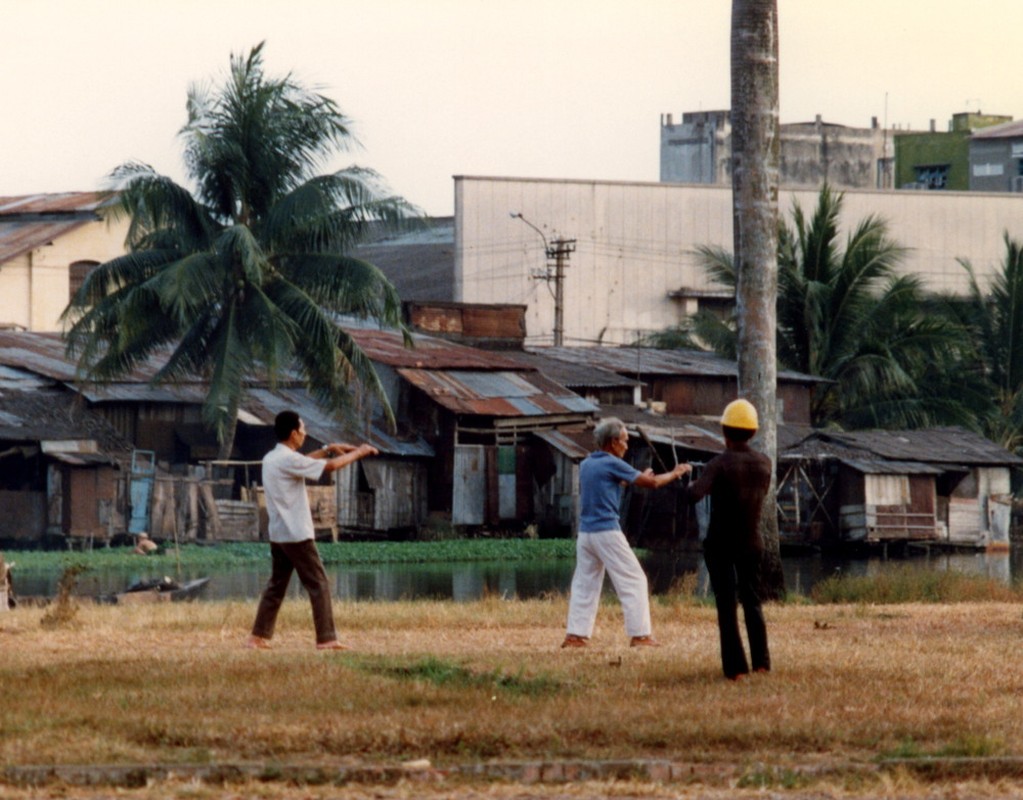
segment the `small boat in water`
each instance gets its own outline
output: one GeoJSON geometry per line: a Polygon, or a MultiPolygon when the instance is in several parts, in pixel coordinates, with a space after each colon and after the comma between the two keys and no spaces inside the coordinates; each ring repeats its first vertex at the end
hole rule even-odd
{"type": "Polygon", "coordinates": [[[168,577],[163,578],[136,582],[124,592],[102,598],[106,602],[121,604],[148,603],[179,601],[189,600],[197,596],[210,580],[209,576],[195,579],[182,584],[168,577]]]}

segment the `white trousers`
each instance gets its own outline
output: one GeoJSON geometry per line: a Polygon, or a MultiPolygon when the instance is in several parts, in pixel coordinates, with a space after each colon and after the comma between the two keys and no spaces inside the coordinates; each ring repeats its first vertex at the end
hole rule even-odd
{"type": "Polygon", "coordinates": [[[605,570],[610,577],[623,609],[625,630],[628,637],[651,635],[651,625],[647,577],[626,538],[620,530],[598,532],[579,532],[577,536],[577,561],[571,584],[567,633],[589,638],[592,634],[602,591],[605,570]]]}

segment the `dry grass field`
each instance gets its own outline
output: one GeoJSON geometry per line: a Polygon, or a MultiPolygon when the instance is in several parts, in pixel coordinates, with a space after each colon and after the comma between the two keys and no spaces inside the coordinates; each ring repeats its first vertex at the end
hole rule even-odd
{"type": "Polygon", "coordinates": [[[219,603],[75,607],[63,617],[50,608],[20,608],[0,615],[0,797],[439,797],[1023,797],[1023,671],[1018,658],[1023,637],[1023,606],[1014,602],[871,605],[772,604],[767,610],[774,670],[734,684],[721,678],[714,609],[683,597],[655,602],[653,610],[659,649],[629,649],[617,603],[604,604],[591,648],[560,650],[567,604],[563,596],[546,600],[336,604],[336,619],[349,652],[317,653],[307,603],[286,602],[271,652],[243,649],[255,604],[219,603]],[[537,783],[466,776],[465,766],[598,761],[662,761],[674,766],[669,780],[609,778],[537,783]],[[29,766],[177,765],[183,774],[141,787],[81,786],[57,780],[32,788],[29,766]],[[339,785],[329,777],[342,769],[397,767],[419,761],[417,779],[339,785]],[[200,780],[185,767],[253,764],[257,772],[225,783],[200,780]],[[295,778],[295,765],[309,770],[307,779],[295,778]]]}

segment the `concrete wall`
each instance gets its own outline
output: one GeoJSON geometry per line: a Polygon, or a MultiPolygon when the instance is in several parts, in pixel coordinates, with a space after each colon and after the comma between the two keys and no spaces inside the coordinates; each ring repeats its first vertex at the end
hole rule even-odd
{"type": "Polygon", "coordinates": [[[87,222],[72,230],[57,237],[53,241],[6,262],[0,266],[0,325],[17,326],[29,331],[50,332],[61,330],[60,316],[70,300],[70,266],[73,262],[88,261],[102,263],[125,253],[124,243],[128,224],[127,219],[116,223],[87,222]]]}
{"type": "Polygon", "coordinates": [[[884,131],[879,128],[860,129],[836,125],[818,123],[781,125],[780,180],[782,185],[791,188],[817,188],[826,180],[834,186],[841,188],[874,189],[882,186],[878,168],[886,147],[891,148],[891,135],[886,140],[884,131]]]}
{"type": "Polygon", "coordinates": [[[730,156],[730,128],[727,111],[683,113],[681,122],[676,124],[671,115],[662,116],[660,135],[660,182],[715,184],[725,183],[729,178],[728,160],[730,156]]]}
{"type": "MultiPolygon", "coordinates": [[[[557,237],[577,239],[576,247],[565,267],[564,298],[565,344],[632,343],[637,336],[675,326],[688,313],[686,304],[667,295],[683,288],[692,296],[713,289],[693,251],[700,245],[716,245],[732,251],[731,187],[666,184],[500,178],[456,176],[455,287],[458,302],[524,304],[528,344],[551,344],[553,337],[554,309],[553,285],[532,276],[545,267],[544,243],[536,232],[509,212],[519,213],[542,231],[548,242],[557,237]]],[[[908,250],[901,269],[904,273],[921,275],[928,290],[962,292],[967,289],[967,275],[956,258],[970,259],[982,281],[1004,257],[1003,232],[1023,240],[1023,195],[965,192],[845,191],[841,221],[845,232],[873,213],[888,221],[891,237],[908,250]]],[[[782,190],[778,210],[789,223],[794,201],[810,214],[817,201],[816,190],[782,190]]]]}
{"type": "MultiPolygon", "coordinates": [[[[890,184],[890,176],[879,176],[879,162],[893,152],[892,136],[874,124],[869,129],[824,123],[819,116],[814,122],[781,124],[780,129],[780,183],[789,188],[817,188],[826,180],[838,187],[873,189],[890,184]]],[[[660,182],[730,185],[731,129],[728,111],[685,112],[677,125],[671,115],[662,115],[660,137],[660,182]]]]}

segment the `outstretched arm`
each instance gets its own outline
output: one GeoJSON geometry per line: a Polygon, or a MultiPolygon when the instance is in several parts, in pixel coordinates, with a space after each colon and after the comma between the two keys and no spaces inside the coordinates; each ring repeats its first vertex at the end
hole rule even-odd
{"type": "Polygon", "coordinates": [[[355,445],[335,442],[327,444],[316,450],[307,454],[311,458],[318,459],[333,458],[356,449],[355,445]]]}
{"type": "Polygon", "coordinates": [[[690,473],[692,469],[691,465],[687,463],[679,463],[670,471],[659,474],[654,474],[652,469],[648,469],[635,478],[634,485],[644,488],[658,489],[681,478],[683,476],[690,473]]]}
{"type": "Polygon", "coordinates": [[[338,453],[338,449],[332,449],[328,452],[329,458],[324,466],[324,473],[332,472],[343,468],[365,457],[379,455],[378,449],[366,443],[357,446],[345,445],[329,445],[328,448],[345,448],[342,452],[338,453]]]}

